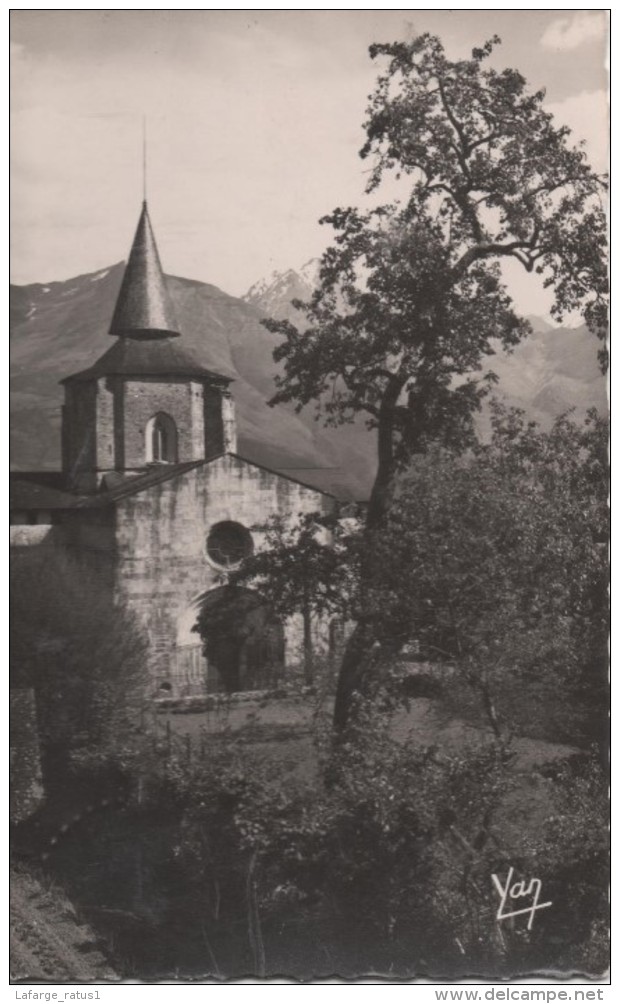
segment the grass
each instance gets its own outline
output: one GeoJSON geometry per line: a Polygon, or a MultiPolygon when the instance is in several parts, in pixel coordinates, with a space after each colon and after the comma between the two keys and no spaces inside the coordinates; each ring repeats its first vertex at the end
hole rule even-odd
{"type": "MultiPolygon", "coordinates": [[[[273,773],[274,779],[313,785],[320,779],[318,753],[313,734],[314,717],[318,710],[329,718],[331,714],[331,702],[318,709],[314,699],[288,697],[269,700],[251,698],[230,706],[228,710],[179,714],[169,713],[159,715],[159,726],[168,729],[190,756],[203,756],[210,743],[234,739],[238,755],[252,770],[260,763],[273,773]]],[[[504,797],[501,814],[501,829],[508,844],[518,844],[524,831],[538,829],[551,812],[553,803],[553,785],[545,776],[546,766],[572,757],[578,751],[569,746],[527,737],[516,737],[511,742],[512,759],[511,772],[516,786],[504,797]]],[[[474,725],[455,716],[439,698],[417,697],[394,715],[393,734],[396,739],[423,748],[435,747],[443,753],[456,755],[465,748],[495,741],[490,729],[481,724],[474,725]]]]}
{"type": "MultiPolygon", "coordinates": [[[[214,711],[190,712],[182,713],[166,712],[159,714],[159,727],[165,728],[166,720],[173,735],[187,739],[195,746],[219,735],[234,736],[258,749],[276,746],[283,752],[286,745],[302,747],[311,756],[313,723],[317,712],[329,717],[331,713],[331,702],[319,709],[312,698],[287,697],[275,699],[251,699],[214,711]]],[[[457,753],[464,745],[493,740],[490,730],[482,724],[475,725],[447,712],[440,698],[419,697],[408,701],[408,706],[395,713],[393,724],[394,738],[422,747],[437,746],[449,753],[457,753]]],[[[518,769],[525,771],[571,755],[575,750],[570,746],[527,737],[517,737],[512,744],[518,769]]]]}

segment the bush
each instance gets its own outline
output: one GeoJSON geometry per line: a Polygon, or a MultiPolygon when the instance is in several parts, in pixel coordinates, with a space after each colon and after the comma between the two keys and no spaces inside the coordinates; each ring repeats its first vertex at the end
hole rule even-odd
{"type": "Polygon", "coordinates": [[[162,737],[140,753],[119,743],[116,762],[124,767],[128,795],[122,806],[111,806],[60,841],[51,863],[79,902],[102,908],[90,917],[119,947],[114,964],[143,978],[175,971],[237,977],[247,973],[287,973],[298,978],[375,972],[400,977],[428,975],[454,977],[478,972],[499,977],[546,969],[600,973],[606,964],[606,868],[605,797],[603,778],[590,753],[522,775],[511,750],[488,736],[451,755],[438,747],[421,748],[391,738],[389,705],[385,713],[365,706],[357,709],[358,733],[334,747],[327,723],[319,721],[318,750],[322,772],[306,782],[282,772],[253,745],[234,735],[206,738],[194,759],[176,737],[162,737]],[[498,897],[490,876],[506,876],[511,865],[520,878],[540,877],[553,908],[539,913],[530,932],[524,919],[497,924],[498,897]]]}
{"type": "Polygon", "coordinates": [[[589,756],[555,769],[553,777],[526,780],[516,772],[512,752],[494,741],[473,743],[456,755],[396,742],[389,735],[389,717],[362,711],[357,716],[364,738],[324,751],[325,779],[302,788],[284,783],[253,763],[252,772],[234,742],[209,752],[208,762],[178,776],[184,807],[178,862],[216,955],[226,955],[225,929],[238,932],[232,974],[241,972],[244,957],[251,971],[290,972],[297,976],[373,972],[403,976],[429,974],[455,976],[480,972],[501,976],[548,967],[600,973],[605,964],[606,836],[599,823],[605,814],[602,777],[589,756]],[[530,932],[525,921],[497,925],[498,898],[490,876],[506,874],[512,865],[521,878],[540,876],[555,909],[538,914],[530,932]],[[508,826],[509,800],[519,815],[518,828],[508,826]],[[527,801],[531,784],[541,787],[534,808],[527,801]]]}
{"type": "Polygon", "coordinates": [[[40,552],[28,549],[14,557],[11,570],[11,651],[10,668],[12,685],[35,688],[39,735],[42,748],[44,776],[47,790],[64,788],[68,776],[82,760],[92,772],[97,762],[102,768],[137,722],[145,697],[145,643],[132,616],[114,597],[101,569],[59,551],[40,552]]]}
{"type": "Polygon", "coordinates": [[[423,658],[456,669],[448,691],[459,710],[474,697],[496,733],[529,735],[587,746],[593,741],[606,743],[608,606],[607,599],[607,423],[592,411],[582,425],[562,416],[547,433],[525,419],[524,413],[494,405],[491,442],[461,457],[439,449],[417,458],[396,482],[389,517],[375,541],[377,574],[370,590],[388,658],[390,645],[416,640],[423,658]]]}

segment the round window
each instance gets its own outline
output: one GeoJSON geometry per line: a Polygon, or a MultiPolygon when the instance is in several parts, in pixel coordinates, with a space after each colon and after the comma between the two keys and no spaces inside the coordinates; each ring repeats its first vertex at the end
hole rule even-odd
{"type": "Polygon", "coordinates": [[[229,568],[237,565],[245,558],[251,555],[253,550],[253,542],[251,534],[245,527],[238,523],[230,521],[223,521],[212,527],[207,539],[207,552],[210,559],[216,564],[222,567],[229,568]]]}

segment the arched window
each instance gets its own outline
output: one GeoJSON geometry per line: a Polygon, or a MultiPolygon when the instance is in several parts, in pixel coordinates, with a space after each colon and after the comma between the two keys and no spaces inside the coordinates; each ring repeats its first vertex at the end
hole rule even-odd
{"type": "Polygon", "coordinates": [[[177,433],[174,421],[167,413],[159,412],[148,421],[146,428],[146,459],[148,463],[177,463],[177,433]]]}

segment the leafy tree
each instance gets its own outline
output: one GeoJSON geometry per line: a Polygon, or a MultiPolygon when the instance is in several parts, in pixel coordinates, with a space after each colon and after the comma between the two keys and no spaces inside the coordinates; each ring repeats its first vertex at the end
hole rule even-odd
{"type": "MultiPolygon", "coordinates": [[[[374,702],[361,700],[359,719],[365,742],[345,742],[330,751],[330,778],[272,775],[254,755],[252,770],[236,762],[233,749],[210,750],[203,767],[187,776],[182,855],[189,885],[196,890],[210,945],[218,942],[222,929],[246,931],[244,922],[234,924],[234,912],[248,912],[248,940],[253,944],[261,931],[265,972],[292,971],[297,977],[328,972],[357,973],[368,971],[403,977],[441,973],[457,977],[479,970],[505,976],[547,968],[601,973],[606,965],[606,835],[604,826],[592,825],[605,814],[605,780],[590,756],[526,772],[503,747],[482,737],[458,750],[422,746],[413,738],[396,740],[387,715],[374,702]],[[498,901],[490,875],[506,875],[512,865],[520,877],[542,875],[545,894],[555,909],[537,917],[531,932],[524,917],[499,929],[496,920],[498,901]]],[[[240,970],[238,949],[234,974],[240,970]]]]}
{"type": "MultiPolygon", "coordinates": [[[[491,439],[465,453],[435,445],[395,477],[381,533],[371,537],[375,574],[364,595],[372,611],[375,645],[367,658],[373,675],[366,692],[377,693],[392,673],[402,647],[413,641],[418,645],[420,658],[453,672],[445,694],[454,705],[479,717],[481,707],[498,740],[507,741],[512,732],[585,744],[603,739],[607,690],[607,454],[608,422],[592,411],[583,423],[561,416],[548,433],[526,418],[523,412],[491,402],[491,439]]],[[[311,515],[292,528],[278,522],[267,532],[268,549],[258,553],[236,575],[234,581],[256,585],[280,613],[300,611],[309,601],[314,615],[336,614],[350,621],[361,615],[361,574],[368,538],[361,523],[339,520],[337,514],[329,517],[330,539],[321,536],[311,515]]]]}
{"type": "Polygon", "coordinates": [[[411,42],[371,46],[371,56],[390,60],[371,97],[365,126],[367,138],[360,156],[374,160],[368,189],[377,189],[387,174],[396,174],[405,190],[402,200],[366,211],[340,207],[323,220],[336,230],[335,242],[322,256],[320,284],[309,303],[294,304],[306,315],[305,330],[287,321],[268,320],[267,326],[284,337],[274,356],[284,364],[274,402],[292,402],[299,409],[313,401],[327,423],[339,424],[361,413],[377,434],[378,467],[366,518],[367,548],[362,567],[362,611],[341,667],[334,722],[339,730],[346,725],[351,697],[372,674],[370,654],[376,642],[371,605],[364,595],[376,573],[371,539],[384,520],[394,473],[433,441],[462,448],[473,442],[473,419],[492,377],[478,378],[483,359],[498,349],[512,349],[529,331],[528,323],[516,315],[501,273],[502,261],[516,261],[554,291],[553,314],[560,320],[566,311],[580,310],[591,328],[603,338],[606,328],[605,217],[601,200],[605,182],[592,171],[582,149],[569,146],[569,129],[556,126],[543,105],[544,92],[530,93],[517,70],[495,71],[485,62],[500,39],[493,38],[466,60],[449,61],[438,38],[425,34],[411,42]]]}
{"type": "Polygon", "coordinates": [[[136,720],[146,696],[145,667],[146,644],[132,616],[114,597],[100,570],[59,551],[26,549],[14,557],[11,568],[11,686],[33,688],[36,694],[39,736],[41,742],[46,788],[62,791],[69,776],[80,763],[96,772],[105,768],[115,749],[136,720]]]}
{"type": "MultiPolygon", "coordinates": [[[[265,600],[276,615],[284,617],[300,613],[303,621],[305,683],[313,683],[314,659],[312,637],[312,624],[316,619],[334,617],[341,623],[356,615],[359,580],[359,536],[349,522],[340,520],[337,513],[323,514],[302,514],[295,523],[276,515],[261,528],[265,538],[265,548],[256,552],[228,577],[232,595],[237,587],[251,586],[265,600]]],[[[196,628],[205,639],[214,629],[212,616],[201,614],[196,628]]]]}
{"type": "Polygon", "coordinates": [[[281,624],[275,612],[268,602],[254,590],[239,588],[233,581],[228,581],[218,592],[203,602],[193,629],[202,638],[204,655],[217,669],[220,680],[226,691],[230,693],[250,687],[268,688],[277,684],[283,665],[283,641],[281,624]]]}
{"type": "Polygon", "coordinates": [[[491,442],[462,457],[441,449],[429,453],[396,478],[389,512],[381,537],[375,540],[376,560],[383,570],[368,590],[381,621],[376,633],[396,645],[415,637],[426,660],[451,665],[457,672],[448,689],[459,693],[459,680],[468,684],[482,701],[489,721],[499,739],[513,731],[586,743],[603,737],[606,704],[607,640],[607,423],[592,411],[583,425],[561,416],[548,434],[526,420],[522,412],[494,405],[491,442]]]}

